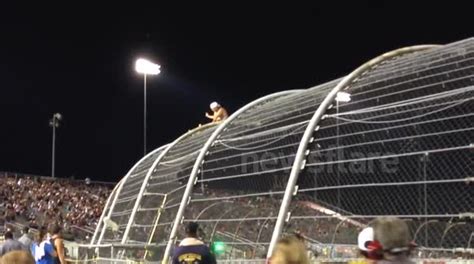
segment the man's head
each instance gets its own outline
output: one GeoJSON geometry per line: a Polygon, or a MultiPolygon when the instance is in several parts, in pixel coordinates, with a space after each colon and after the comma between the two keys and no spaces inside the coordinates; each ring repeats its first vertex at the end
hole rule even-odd
{"type": "Polygon", "coordinates": [[[216,102],[212,102],[210,105],[210,109],[214,111],[216,111],[220,108],[220,104],[216,102]]]}
{"type": "Polygon", "coordinates": [[[28,234],[29,232],[29,227],[25,226],[24,228],[23,226],[22,233],[23,234],[28,234]]]}
{"type": "Polygon", "coordinates": [[[10,231],[6,231],[8,232],[5,232],[4,236],[5,240],[8,239],[13,239],[13,233],[10,231]]]}
{"type": "Polygon", "coordinates": [[[186,230],[185,230],[188,237],[197,237],[197,234],[199,226],[196,222],[191,222],[186,226],[186,230]]]}
{"type": "Polygon", "coordinates": [[[7,253],[0,258],[0,264],[35,264],[35,261],[33,257],[28,251],[20,250],[14,250],[16,251],[11,251],[7,253]]]}
{"type": "Polygon", "coordinates": [[[49,230],[48,230],[50,234],[55,235],[60,233],[61,229],[59,226],[60,225],[54,224],[51,226],[50,226],[49,230]]]}
{"type": "Polygon", "coordinates": [[[400,219],[393,217],[388,217],[384,218],[379,218],[375,220],[371,225],[374,230],[374,239],[382,245],[384,250],[392,253],[396,253],[408,250],[411,242],[411,238],[410,233],[408,226],[406,222],[400,219]]]}
{"type": "Polygon", "coordinates": [[[402,255],[408,255],[412,248],[411,238],[408,226],[405,221],[392,217],[385,217],[383,218],[379,218],[371,222],[368,227],[364,229],[359,233],[358,242],[359,249],[363,255],[371,259],[381,259],[389,256],[402,255]]]}

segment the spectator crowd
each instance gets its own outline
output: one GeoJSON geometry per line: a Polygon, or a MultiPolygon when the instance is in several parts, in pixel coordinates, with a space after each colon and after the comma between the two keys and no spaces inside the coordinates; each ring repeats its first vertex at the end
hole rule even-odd
{"type": "Polygon", "coordinates": [[[80,235],[86,236],[88,231],[93,231],[100,217],[103,208],[112,188],[103,184],[94,184],[84,181],[75,181],[67,179],[51,179],[43,177],[7,175],[0,174],[0,224],[4,224],[12,222],[38,229],[53,224],[60,226],[63,230],[67,230],[80,235]]]}

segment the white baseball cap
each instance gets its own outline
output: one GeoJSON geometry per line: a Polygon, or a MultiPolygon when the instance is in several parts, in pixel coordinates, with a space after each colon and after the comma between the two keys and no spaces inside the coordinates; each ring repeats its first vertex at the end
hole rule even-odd
{"type": "Polygon", "coordinates": [[[219,103],[215,102],[213,102],[210,104],[210,108],[213,109],[214,109],[220,106],[219,103]]]}
{"type": "Polygon", "coordinates": [[[359,233],[358,238],[358,246],[360,250],[366,251],[370,250],[366,247],[366,243],[374,240],[374,230],[372,227],[368,227],[366,228],[365,228],[359,233]]]}

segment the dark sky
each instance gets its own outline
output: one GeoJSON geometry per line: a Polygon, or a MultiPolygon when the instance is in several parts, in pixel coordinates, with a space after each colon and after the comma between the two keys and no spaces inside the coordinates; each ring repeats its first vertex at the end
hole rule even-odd
{"type": "Polygon", "coordinates": [[[356,6],[347,6],[342,0],[340,4],[322,5],[315,1],[313,6],[276,6],[194,5],[166,6],[156,1],[153,6],[135,0],[123,5],[76,7],[38,7],[34,6],[10,7],[2,6],[0,24],[0,171],[12,171],[45,175],[50,174],[51,132],[48,121],[54,112],[61,112],[65,118],[57,134],[57,176],[116,181],[142,156],[143,78],[134,71],[134,60],[141,56],[149,58],[162,65],[162,74],[148,79],[149,149],[153,149],[174,139],[199,123],[207,122],[203,115],[211,101],[219,101],[231,112],[248,102],[266,94],[287,89],[306,88],[345,75],[362,63],[384,52],[404,46],[417,44],[446,43],[474,36],[472,7],[460,5],[469,1],[431,1],[424,5],[414,6],[395,1],[390,4],[379,1],[358,2],[356,6]]]}

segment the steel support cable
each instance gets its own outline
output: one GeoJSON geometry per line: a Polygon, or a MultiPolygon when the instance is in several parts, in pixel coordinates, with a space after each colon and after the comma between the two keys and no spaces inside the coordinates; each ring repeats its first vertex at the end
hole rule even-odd
{"type": "Polygon", "coordinates": [[[464,94],[469,92],[474,91],[474,86],[465,87],[438,93],[413,98],[385,104],[381,105],[377,105],[370,107],[363,108],[344,112],[340,112],[339,114],[335,114],[327,115],[330,117],[335,116],[356,115],[354,114],[368,113],[400,107],[411,105],[421,104],[421,103],[433,101],[449,97],[453,97],[456,95],[464,94]]]}
{"type": "Polygon", "coordinates": [[[337,189],[341,189],[364,188],[382,187],[397,186],[416,185],[429,184],[452,183],[465,183],[470,179],[466,178],[458,178],[456,179],[435,180],[423,181],[397,182],[388,182],[374,183],[354,184],[334,186],[327,186],[310,188],[306,188],[298,190],[298,194],[299,193],[318,191],[323,191],[337,189]]]}
{"type": "Polygon", "coordinates": [[[295,101],[298,105],[302,105],[311,101],[306,98],[308,98],[307,94],[313,92],[310,90],[304,90],[297,93],[284,96],[280,97],[273,101],[266,102],[262,102],[261,104],[254,107],[248,110],[248,112],[244,113],[233,122],[238,123],[242,120],[248,120],[246,119],[252,120],[256,117],[255,112],[260,113],[271,114],[277,112],[275,108],[281,109],[292,106],[291,102],[295,103],[295,101]]]}
{"type": "MultiPolygon", "coordinates": [[[[440,103],[435,105],[431,105],[415,108],[417,109],[409,109],[401,111],[396,112],[392,112],[385,114],[380,114],[375,116],[371,116],[366,118],[361,119],[359,119],[363,121],[368,120],[372,120],[378,118],[385,117],[402,114],[410,113],[410,112],[422,110],[446,105],[450,105],[460,101],[456,101],[452,102],[448,102],[440,103]]],[[[337,123],[333,125],[327,125],[320,127],[319,126],[319,131],[321,131],[332,128],[337,127],[337,123]]],[[[350,125],[354,123],[352,122],[347,122],[343,123],[339,123],[339,126],[350,125]]],[[[326,118],[324,115],[323,119],[326,118]]]]}
{"type": "MultiPolygon", "coordinates": [[[[425,116],[457,106],[458,104],[454,105],[451,105],[445,108],[441,109],[428,113],[414,117],[408,118],[401,121],[406,121],[412,119],[425,116]]],[[[340,125],[352,124],[351,123],[353,119],[342,118],[335,115],[329,115],[326,117],[331,117],[341,119],[349,122],[341,124],[340,125]]],[[[383,116],[396,115],[402,113],[418,110],[421,109],[409,109],[409,110],[397,112],[392,112],[383,116]]],[[[257,149],[262,146],[257,146],[253,148],[242,148],[230,146],[228,147],[232,149],[243,150],[257,149]]],[[[361,120],[357,120],[352,122],[365,123],[369,123],[382,122],[380,121],[376,121],[372,122],[364,121],[368,119],[363,119],[361,120]]],[[[460,104],[474,98],[474,97],[462,100],[458,103],[460,104]]],[[[328,137],[326,138],[320,138],[315,142],[320,142],[326,139],[335,137],[328,137]]],[[[334,127],[335,125],[325,126],[319,129],[321,130],[326,129],[330,127],[334,127]]],[[[355,135],[352,132],[351,134],[341,135],[341,137],[355,135]]],[[[373,131],[382,130],[389,130],[390,128],[377,129],[373,131]]],[[[293,135],[291,134],[287,135],[283,135],[278,141],[282,138],[293,135]]],[[[369,119],[374,119],[382,116],[373,116],[369,119]]],[[[412,126],[418,123],[413,124],[403,125],[404,126],[412,126]]],[[[382,123],[391,123],[393,122],[385,121],[382,123]]],[[[365,131],[363,132],[368,133],[373,130],[365,131]]],[[[437,105],[431,105],[430,107],[434,107],[437,105]]],[[[221,145],[227,146],[225,143],[221,145]]],[[[267,145],[269,145],[274,142],[269,142],[271,143],[267,145]]],[[[400,125],[395,127],[401,127],[400,125]]],[[[249,144],[249,145],[255,142],[255,141],[249,144]]],[[[447,104],[446,102],[442,104],[447,104]]],[[[212,152],[214,154],[217,152],[212,152]]],[[[224,151],[222,150],[218,152],[224,151]]],[[[246,144],[241,144],[244,145],[246,144]]],[[[263,145],[264,146],[267,144],[263,145]]]]}
{"type": "Polygon", "coordinates": [[[368,160],[387,159],[389,158],[400,157],[412,156],[419,155],[427,153],[431,153],[448,152],[453,150],[457,150],[470,149],[472,148],[471,144],[466,146],[462,146],[452,147],[440,149],[429,150],[419,151],[407,153],[398,154],[394,154],[379,156],[374,156],[358,159],[352,159],[342,160],[327,162],[322,162],[310,163],[306,165],[308,167],[324,165],[336,164],[343,163],[352,162],[356,162],[368,160]]]}
{"type": "MultiPolygon", "coordinates": [[[[161,178],[165,178],[171,175],[177,174],[176,173],[176,171],[172,171],[172,172],[164,174],[161,174],[161,173],[157,175],[153,176],[150,177],[150,180],[159,179],[161,178]]],[[[181,171],[185,171],[192,168],[193,166],[192,164],[188,166],[180,169],[181,171]]],[[[174,168],[174,166],[169,166],[172,168],[174,168]]],[[[191,164],[191,161],[190,162],[191,164]]]]}
{"type": "Polygon", "coordinates": [[[289,169],[292,167],[282,167],[284,168],[273,169],[265,171],[254,172],[252,173],[247,173],[232,175],[220,177],[211,178],[207,179],[203,179],[198,182],[210,182],[214,181],[232,179],[241,177],[239,178],[242,178],[247,177],[255,175],[259,175],[276,172],[289,169]]]}
{"type": "MultiPolygon", "coordinates": [[[[419,65],[417,70],[407,71],[406,70],[414,66],[411,64],[407,64],[406,67],[398,69],[394,66],[395,70],[387,69],[381,69],[375,73],[372,73],[364,78],[359,78],[358,80],[351,89],[357,89],[365,87],[369,84],[381,83],[388,80],[392,79],[395,74],[397,79],[400,78],[423,72],[430,71],[448,66],[455,65],[469,61],[473,59],[472,57],[460,56],[456,56],[463,58],[459,60],[438,65],[433,65],[433,63],[440,62],[446,62],[446,58],[443,58],[429,62],[424,65],[423,64],[419,65]],[[390,75],[390,78],[385,76],[390,75]]],[[[467,55],[469,55],[473,52],[471,52],[467,55]]]]}
{"type": "Polygon", "coordinates": [[[232,146],[227,144],[222,141],[219,141],[218,144],[220,144],[228,148],[236,150],[252,150],[261,148],[267,146],[271,145],[288,137],[289,136],[294,135],[294,133],[301,129],[306,127],[306,121],[305,124],[302,125],[296,128],[291,131],[289,131],[289,134],[280,136],[279,137],[275,139],[260,145],[255,146],[251,147],[244,147],[232,146]]]}
{"type": "MultiPolygon", "coordinates": [[[[264,220],[268,218],[266,217],[251,217],[247,218],[233,218],[223,219],[225,218],[218,220],[221,222],[234,222],[247,221],[251,221],[264,220]]],[[[208,222],[214,222],[217,220],[215,219],[200,219],[199,222],[207,223],[208,222]]],[[[194,221],[191,219],[189,220],[185,219],[184,222],[189,222],[194,221]]],[[[276,216],[271,218],[270,219],[270,220],[278,218],[276,216]]]]}
{"type": "MultiPolygon", "coordinates": [[[[296,119],[300,119],[305,116],[309,115],[314,112],[314,109],[318,106],[316,104],[307,108],[309,111],[299,114],[295,115],[292,113],[296,113],[300,112],[300,109],[296,109],[292,112],[287,111],[284,115],[289,115],[289,117],[284,119],[279,119],[273,115],[265,119],[259,120],[254,123],[248,120],[245,120],[245,125],[237,127],[240,128],[244,127],[245,128],[233,133],[228,133],[238,129],[228,129],[224,135],[223,135],[225,139],[233,138],[237,135],[248,133],[251,131],[260,130],[264,128],[276,125],[276,124],[287,123],[292,120],[296,119]],[[277,121],[266,123],[262,122],[265,120],[276,120],[277,121]],[[253,125],[253,127],[249,127],[249,125],[253,125]]],[[[285,110],[279,109],[281,112],[285,110]]]]}
{"type": "Polygon", "coordinates": [[[378,124],[395,123],[407,121],[423,117],[437,113],[453,108],[460,105],[473,99],[474,97],[473,97],[466,99],[439,109],[426,113],[409,117],[405,118],[387,120],[373,121],[369,121],[352,119],[340,117],[333,117],[347,122],[357,123],[376,124],[378,124]]]}
{"type": "MultiPolygon", "coordinates": [[[[386,97],[395,95],[399,95],[404,93],[422,90],[423,89],[432,87],[438,85],[447,85],[447,84],[461,80],[468,80],[474,76],[474,74],[472,75],[468,75],[460,77],[434,83],[431,83],[423,85],[408,89],[400,90],[399,90],[395,92],[382,94],[376,97],[369,97],[371,98],[353,100],[352,102],[348,102],[341,105],[340,108],[357,105],[358,104],[372,100],[386,97]]],[[[394,88],[392,87],[388,87],[387,85],[386,89],[390,88],[394,88]]]]}
{"type": "Polygon", "coordinates": [[[234,155],[230,155],[225,157],[206,160],[205,163],[217,162],[218,161],[224,160],[228,160],[233,158],[240,157],[244,155],[256,154],[257,153],[267,152],[271,150],[275,150],[287,148],[292,147],[298,145],[298,142],[297,142],[289,144],[270,148],[269,148],[262,150],[250,152],[241,153],[234,155]]]}
{"type": "Polygon", "coordinates": [[[270,196],[275,195],[282,194],[285,192],[283,191],[274,191],[270,192],[267,192],[255,193],[239,195],[223,196],[206,198],[192,199],[191,202],[206,202],[211,201],[226,200],[230,200],[244,198],[252,197],[265,196],[270,196]]]}
{"type": "MultiPolygon", "coordinates": [[[[267,159],[263,159],[252,161],[254,162],[249,162],[245,163],[245,165],[249,165],[267,162],[275,162],[279,160],[286,159],[295,156],[294,152],[293,154],[275,156],[275,157],[267,159]]],[[[215,171],[224,170],[241,166],[244,164],[231,164],[233,165],[224,166],[213,168],[207,169],[203,169],[203,172],[211,172],[215,171]]]]}
{"type": "MultiPolygon", "coordinates": [[[[296,126],[300,126],[305,124],[308,122],[306,121],[301,121],[301,122],[290,124],[280,127],[272,128],[272,129],[251,134],[233,138],[229,138],[221,139],[215,141],[216,143],[225,142],[229,142],[253,139],[257,137],[261,137],[278,133],[285,132],[296,126]]],[[[272,138],[265,138],[265,140],[269,140],[274,139],[279,137],[279,135],[272,138]]]]}
{"type": "MultiPolygon", "coordinates": [[[[263,105],[265,107],[257,107],[254,109],[249,109],[248,112],[243,114],[231,123],[238,123],[243,120],[247,123],[251,121],[256,120],[262,116],[255,115],[254,111],[258,111],[258,113],[264,113],[260,115],[273,116],[275,112],[281,112],[283,106],[288,106],[288,108],[295,108],[295,106],[299,106],[306,105],[309,103],[313,103],[315,99],[315,96],[322,94],[334,86],[333,83],[336,84],[338,79],[312,88],[310,88],[307,90],[303,90],[295,94],[294,96],[299,96],[303,100],[295,103],[295,98],[289,96],[293,96],[293,94],[278,98],[278,100],[284,100],[284,102],[280,104],[273,104],[270,102],[263,105]],[[325,89],[321,89],[322,86],[325,89]],[[314,94],[316,90],[317,94],[314,94]],[[328,86],[327,88],[324,86],[328,86]]],[[[239,128],[230,126],[225,131],[229,131],[239,128]]]]}
{"type": "MultiPolygon", "coordinates": [[[[237,120],[233,121],[232,124],[241,123],[241,126],[230,126],[224,131],[233,131],[242,127],[245,127],[245,125],[254,121],[262,121],[258,119],[266,116],[267,119],[270,119],[275,116],[274,112],[278,112],[286,111],[287,108],[283,108],[279,105],[273,105],[268,107],[271,110],[263,109],[249,109],[249,112],[245,115],[240,116],[237,120]],[[250,110],[257,110],[261,114],[256,114],[250,110]]],[[[293,101],[289,100],[285,105],[288,105],[288,110],[289,109],[296,109],[294,110],[300,109],[299,106],[306,106],[309,104],[314,104],[315,100],[315,96],[324,94],[328,90],[333,87],[332,83],[336,83],[334,81],[323,84],[322,86],[328,86],[325,90],[319,91],[317,95],[307,94],[307,91],[300,92],[304,99],[304,101],[298,102],[293,101]]]]}
{"type": "Polygon", "coordinates": [[[344,145],[337,147],[322,149],[314,151],[313,153],[323,153],[329,151],[344,149],[355,147],[364,146],[375,144],[400,141],[410,139],[421,138],[433,136],[437,136],[447,134],[451,134],[469,131],[474,130],[474,127],[468,127],[470,128],[466,128],[446,131],[421,134],[414,136],[413,135],[409,136],[394,138],[387,139],[385,140],[369,141],[361,143],[354,144],[348,145],[344,145]]]}
{"type": "Polygon", "coordinates": [[[228,133],[224,134],[222,138],[225,139],[229,139],[252,133],[260,133],[258,132],[269,130],[265,128],[277,125],[277,124],[281,125],[277,127],[285,126],[284,123],[290,123],[289,121],[291,120],[299,122],[302,122],[297,119],[302,119],[302,117],[311,115],[311,112],[307,112],[299,115],[294,115],[286,119],[281,120],[277,120],[277,121],[265,124],[252,124],[251,128],[248,122],[247,127],[247,129],[240,130],[239,132],[233,133],[228,133]],[[252,132],[252,131],[256,131],[257,132],[252,132]]]}
{"type": "MultiPolygon", "coordinates": [[[[249,131],[262,129],[263,128],[262,126],[258,126],[260,127],[257,127],[242,131],[238,133],[230,134],[226,134],[225,136],[226,138],[230,138],[235,135],[239,134],[248,133],[249,131]]],[[[268,126],[284,122],[289,120],[295,118],[294,115],[293,117],[283,120],[284,121],[280,120],[269,124],[266,124],[264,127],[268,127],[268,126]]],[[[452,95],[459,93],[461,93],[461,91],[457,91],[459,92],[453,92],[452,95]]],[[[301,116],[308,115],[308,113],[306,113],[304,114],[300,115],[297,117],[301,116]]],[[[346,104],[343,105],[338,108],[340,108],[343,106],[348,105],[346,104]]],[[[391,105],[389,104],[386,106],[388,107],[391,105]]],[[[466,92],[471,90],[463,90],[466,91],[466,92]]],[[[372,100],[376,98],[374,98],[370,99],[372,100]]],[[[450,92],[446,93],[449,94],[449,93],[450,92]]],[[[362,111],[364,110],[359,110],[362,111]]],[[[446,96],[448,96],[447,94],[446,96]]],[[[377,98],[379,97],[375,97],[377,98]]]]}
{"type": "Polygon", "coordinates": [[[193,150],[193,151],[183,155],[182,154],[180,155],[175,155],[180,157],[171,160],[167,159],[168,160],[161,162],[166,165],[176,164],[176,163],[185,159],[193,155],[194,155],[199,152],[199,149],[195,149],[197,150],[193,150]]]}
{"type": "MultiPolygon", "coordinates": [[[[391,71],[383,71],[378,74],[366,76],[366,78],[359,79],[359,81],[354,84],[351,88],[352,91],[362,88],[366,87],[369,85],[380,84],[387,81],[395,78],[398,79],[405,78],[414,75],[418,76],[422,73],[427,72],[432,72],[441,69],[445,67],[453,66],[468,62],[474,59],[472,56],[467,58],[461,59],[456,61],[448,62],[444,64],[436,65],[430,67],[422,68],[408,72],[405,70],[397,71],[399,70],[391,71]]],[[[442,59],[438,61],[446,61],[442,59]]]]}
{"type": "Polygon", "coordinates": [[[461,46],[461,44],[472,42],[472,38],[464,41],[454,43],[447,45],[442,46],[442,49],[435,50],[436,48],[431,49],[430,52],[416,52],[409,54],[410,58],[404,55],[395,57],[382,62],[379,65],[375,66],[375,73],[381,70],[390,71],[396,69],[406,70],[408,68],[413,67],[413,62],[417,61],[417,67],[425,67],[434,63],[448,60],[459,57],[464,57],[472,53],[471,51],[467,51],[459,52],[461,50],[466,50],[465,46],[461,46]]]}
{"type": "Polygon", "coordinates": [[[166,185],[170,183],[177,183],[178,181],[189,177],[190,176],[186,174],[186,175],[179,177],[174,178],[170,180],[158,182],[156,183],[152,183],[148,184],[148,187],[154,187],[159,186],[166,185]]]}
{"type": "MultiPolygon", "coordinates": [[[[384,131],[389,131],[395,129],[420,125],[432,123],[441,122],[447,121],[460,118],[464,118],[474,116],[474,112],[469,114],[465,114],[461,115],[450,116],[442,118],[434,119],[412,123],[406,124],[387,127],[379,128],[380,129],[365,130],[358,132],[353,132],[346,134],[340,134],[339,136],[340,138],[349,137],[377,132],[384,131]]],[[[327,140],[335,139],[337,137],[335,136],[330,136],[328,137],[321,137],[316,140],[315,138],[314,142],[323,142],[327,140]]],[[[319,130],[319,131],[323,130],[323,128],[328,129],[336,126],[337,125],[332,125],[330,126],[325,126],[319,130]]],[[[343,124],[352,124],[351,122],[347,122],[343,124]]]]}
{"type": "MultiPolygon", "coordinates": [[[[215,155],[219,153],[226,152],[235,148],[239,148],[241,146],[246,146],[251,145],[251,143],[247,144],[241,144],[236,146],[232,146],[229,148],[222,144],[218,144],[218,146],[216,142],[215,150],[214,148],[210,154],[215,155]]],[[[279,139],[274,142],[279,141],[284,138],[290,137],[296,135],[300,134],[295,132],[297,132],[297,130],[296,128],[293,132],[292,130],[292,134],[283,135],[279,135],[275,137],[267,138],[264,140],[259,140],[251,141],[255,143],[262,142],[266,142],[264,141],[279,139]]],[[[228,156],[231,157],[233,156],[228,156]]]]}
{"type": "MultiPolygon", "coordinates": [[[[418,214],[406,215],[393,215],[395,214],[389,215],[382,214],[376,215],[360,215],[354,214],[356,215],[339,215],[339,217],[349,218],[356,219],[367,219],[383,217],[387,217],[408,218],[446,218],[459,217],[459,214],[440,214],[422,215],[418,214]]],[[[291,217],[293,218],[291,219],[331,219],[335,217],[332,215],[296,215],[291,217]]]]}

